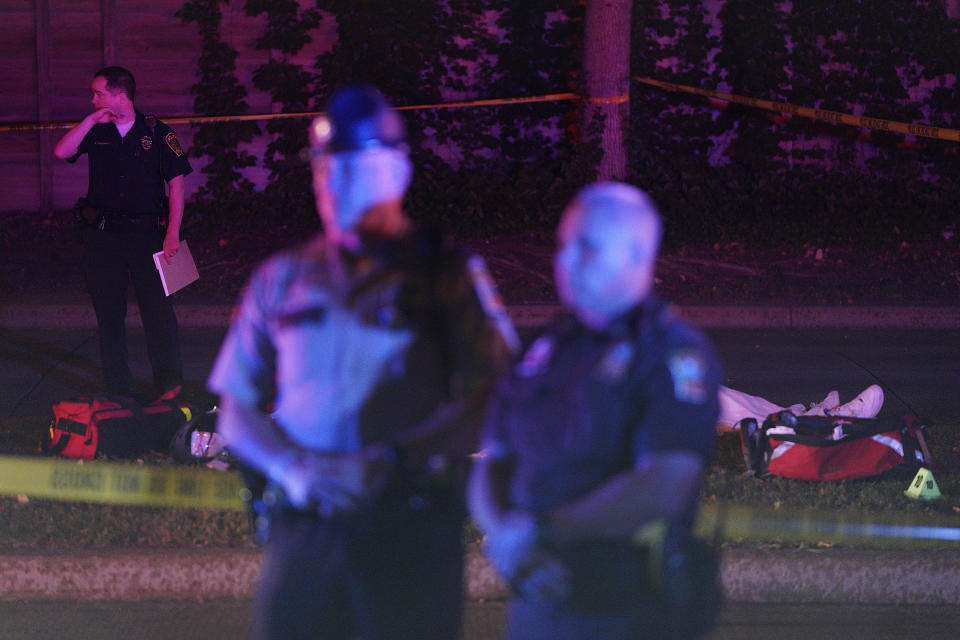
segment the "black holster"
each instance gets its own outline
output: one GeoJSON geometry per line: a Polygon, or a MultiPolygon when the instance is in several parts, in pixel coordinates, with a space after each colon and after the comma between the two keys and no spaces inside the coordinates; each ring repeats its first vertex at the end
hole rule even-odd
{"type": "Polygon", "coordinates": [[[79,198],[72,211],[76,228],[78,233],[78,238],[82,240],[82,230],[86,228],[97,228],[101,230],[104,228],[105,216],[104,211],[100,208],[91,205],[85,196],[79,198]]]}

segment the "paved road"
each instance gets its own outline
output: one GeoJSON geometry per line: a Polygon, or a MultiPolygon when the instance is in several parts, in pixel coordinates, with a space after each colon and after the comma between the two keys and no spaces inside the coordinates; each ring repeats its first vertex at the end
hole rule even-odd
{"type": "MultiPolygon", "coordinates": [[[[101,391],[97,341],[95,329],[73,328],[69,329],[0,329],[0,417],[35,416],[49,416],[51,403],[80,393],[101,391]]],[[[185,377],[191,387],[201,390],[226,330],[180,328],[185,377]]],[[[130,360],[137,391],[147,395],[153,390],[142,330],[133,329],[129,333],[130,360]]]]}
{"type": "MultiPolygon", "coordinates": [[[[116,638],[135,638],[139,640],[242,640],[249,638],[248,625],[249,602],[232,600],[207,602],[56,602],[0,603],[0,640],[102,640],[116,638]]],[[[960,627],[960,607],[931,606],[831,605],[729,603],[721,613],[718,627],[703,640],[911,640],[954,640],[960,627]]],[[[501,601],[469,604],[461,640],[498,640],[502,638],[505,607],[501,601]]]]}
{"type": "MultiPolygon", "coordinates": [[[[709,331],[724,359],[729,386],[784,404],[818,401],[831,389],[838,389],[844,402],[875,381],[877,376],[917,411],[935,421],[955,421],[960,414],[960,397],[955,393],[960,374],[960,330],[816,330],[716,329],[709,331]]],[[[51,403],[77,393],[96,391],[99,387],[99,371],[95,333],[92,329],[0,329],[0,419],[15,416],[47,416],[51,403]]],[[[202,388],[225,330],[212,328],[180,328],[186,378],[194,388],[202,388]]],[[[140,391],[149,391],[149,376],[142,333],[132,329],[130,337],[131,361],[140,391]]],[[[903,405],[888,391],[885,411],[903,412],[903,405]]]]}

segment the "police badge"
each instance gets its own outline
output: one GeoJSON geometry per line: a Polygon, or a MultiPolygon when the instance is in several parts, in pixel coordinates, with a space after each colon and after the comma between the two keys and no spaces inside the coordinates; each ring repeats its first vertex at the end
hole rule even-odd
{"type": "Polygon", "coordinates": [[[152,138],[149,136],[143,136],[141,140],[141,145],[144,150],[150,150],[152,147],[152,138]]]}

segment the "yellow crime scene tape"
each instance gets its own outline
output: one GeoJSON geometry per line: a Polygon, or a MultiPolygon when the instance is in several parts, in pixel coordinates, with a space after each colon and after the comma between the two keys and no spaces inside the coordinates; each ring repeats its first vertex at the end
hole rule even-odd
{"type": "MultiPolygon", "coordinates": [[[[246,508],[240,493],[246,490],[238,473],[201,468],[74,461],[58,459],[0,456],[0,495],[69,501],[143,506],[203,508],[229,510],[241,510],[246,508]]],[[[707,538],[717,537],[729,540],[778,540],[813,544],[830,543],[855,543],[859,546],[891,546],[909,540],[912,546],[936,546],[960,543],[960,517],[926,516],[924,524],[918,524],[906,515],[890,514],[852,514],[845,512],[790,510],[705,502],[701,505],[695,527],[695,534],[707,538]]]]}
{"type": "MultiPolygon", "coordinates": [[[[397,111],[447,109],[497,106],[573,100],[578,99],[578,95],[571,93],[559,93],[537,96],[531,96],[508,98],[484,99],[415,105],[394,107],[397,111]]],[[[315,117],[324,114],[318,110],[313,112],[278,113],[212,116],[190,116],[162,118],[166,124],[195,124],[225,122],[236,122],[315,117]]],[[[20,132],[70,128],[76,125],[77,121],[67,122],[17,123],[0,123],[0,131],[15,131],[20,132]]]]}
{"type": "MultiPolygon", "coordinates": [[[[958,142],[960,138],[960,130],[882,119],[755,98],[648,78],[634,76],[634,81],[669,91],[688,93],[783,114],[799,116],[826,122],[958,142]]],[[[437,109],[471,108],[585,99],[590,102],[619,104],[629,102],[629,94],[605,97],[585,97],[572,93],[557,93],[537,96],[485,99],[402,106],[396,107],[398,111],[437,109]]],[[[167,124],[192,124],[236,122],[315,117],[323,114],[319,111],[306,112],[210,116],[187,116],[163,118],[167,124]]],[[[76,125],[77,121],[61,122],[0,123],[0,131],[20,132],[70,128],[76,125]]]]}
{"type": "Polygon", "coordinates": [[[708,502],[701,503],[694,529],[698,536],[709,538],[718,535],[727,540],[776,540],[795,543],[820,544],[844,543],[858,546],[879,547],[903,546],[904,541],[910,541],[910,546],[957,547],[960,537],[960,517],[934,515],[924,517],[924,523],[920,524],[909,514],[858,514],[847,511],[758,508],[748,506],[708,502]]]}
{"type": "Polygon", "coordinates": [[[662,81],[644,77],[633,77],[635,81],[666,90],[693,94],[784,114],[794,115],[837,124],[842,124],[882,131],[888,131],[943,140],[960,141],[960,131],[952,129],[887,120],[795,105],[788,103],[771,101],[662,81]]]}
{"type": "Polygon", "coordinates": [[[192,507],[234,510],[246,508],[240,496],[244,486],[238,473],[216,471],[211,469],[168,466],[124,464],[6,456],[0,456],[0,495],[25,496],[69,501],[169,507],[192,507]]]}

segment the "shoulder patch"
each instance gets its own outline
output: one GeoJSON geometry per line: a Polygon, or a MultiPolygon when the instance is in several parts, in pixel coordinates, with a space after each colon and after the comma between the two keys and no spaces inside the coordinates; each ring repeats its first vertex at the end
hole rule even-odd
{"type": "Polygon", "coordinates": [[[168,146],[175,154],[178,157],[182,156],[184,152],[175,133],[172,131],[165,136],[165,141],[168,146]]]}
{"type": "Polygon", "coordinates": [[[706,402],[707,396],[705,377],[707,368],[706,358],[700,350],[692,348],[686,348],[671,352],[668,356],[667,363],[673,382],[675,398],[683,402],[694,404],[702,404],[706,402]]]}
{"type": "Polygon", "coordinates": [[[468,272],[484,312],[494,324],[511,353],[517,353],[521,347],[521,342],[514,326],[500,297],[499,293],[482,257],[474,254],[467,259],[468,272]]]}

